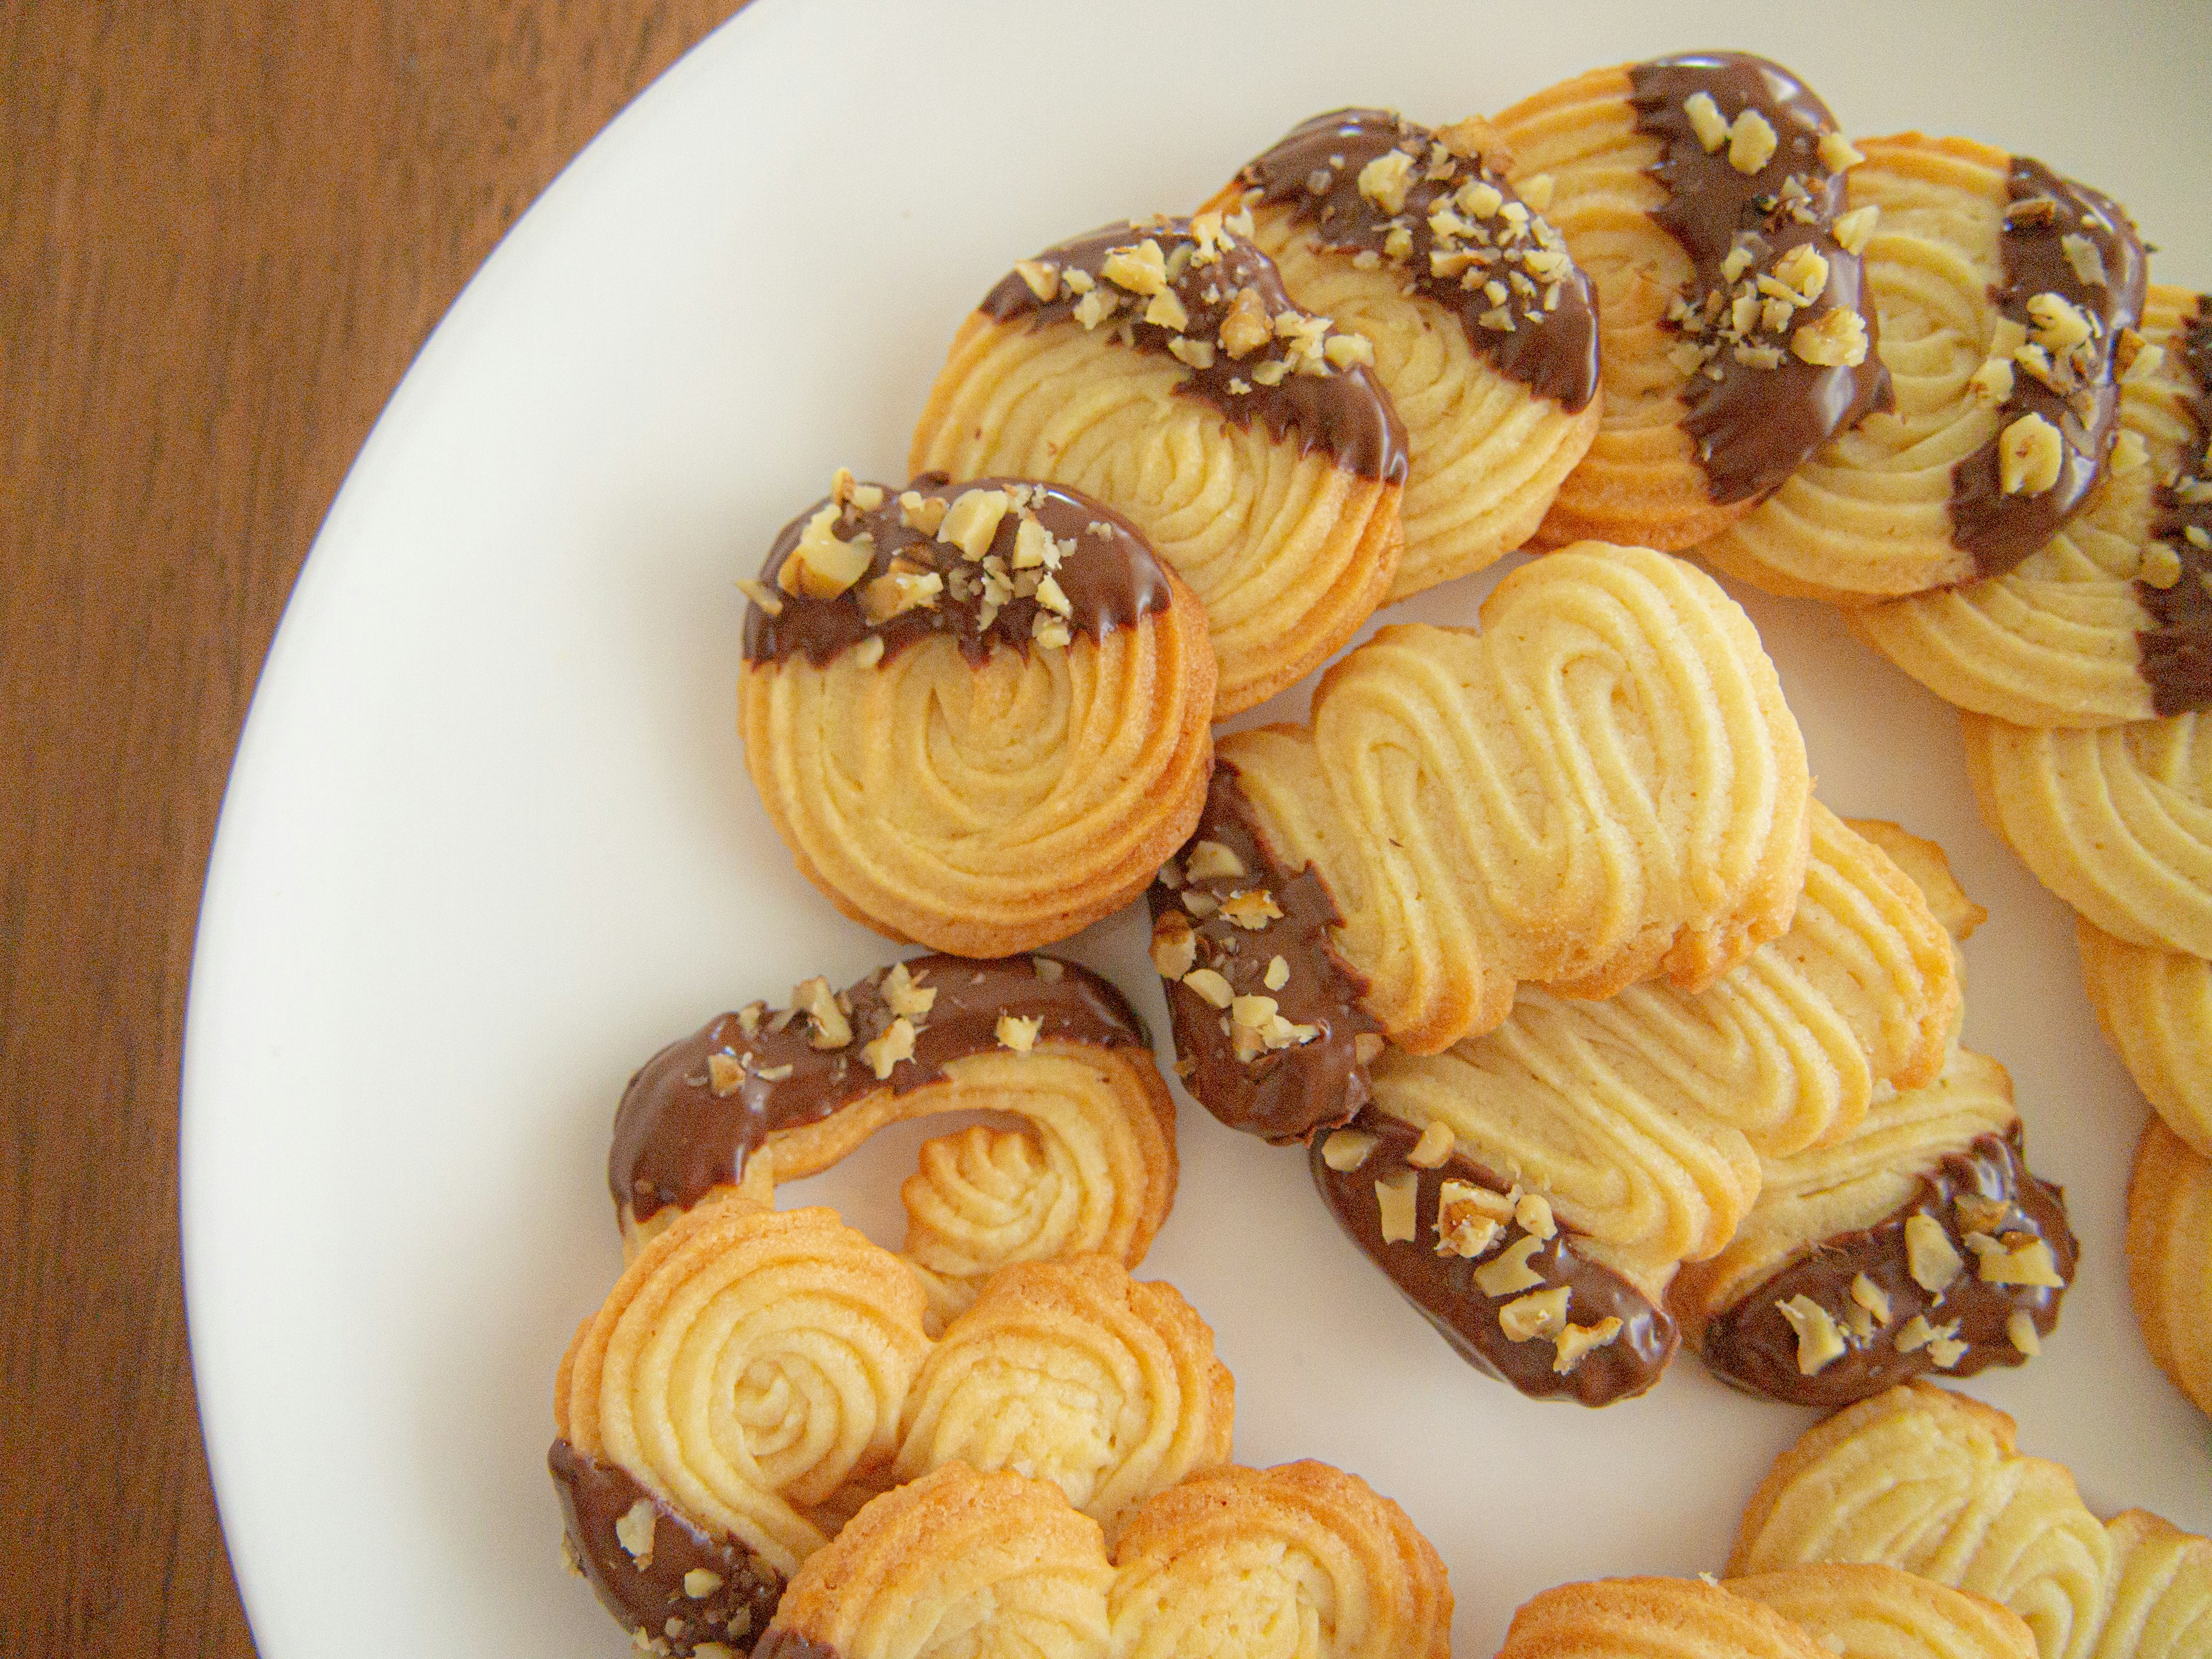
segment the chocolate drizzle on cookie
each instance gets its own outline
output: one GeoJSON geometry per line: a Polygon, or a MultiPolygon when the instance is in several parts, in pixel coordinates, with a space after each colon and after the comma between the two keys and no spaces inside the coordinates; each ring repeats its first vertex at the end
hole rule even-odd
{"type": "Polygon", "coordinates": [[[1572,1232],[1560,1228],[1540,1201],[1515,1203],[1510,1184],[1453,1149],[1426,1168],[1413,1161],[1425,1131],[1371,1107],[1345,1128],[1315,1139],[1310,1156],[1313,1178],[1340,1226],[1465,1359],[1533,1398],[1569,1398],[1591,1407],[1642,1394],[1656,1382],[1680,1344],[1675,1321],[1622,1276],[1577,1254],[1572,1232]]]}
{"type": "Polygon", "coordinates": [[[1849,1404],[1923,1373],[1969,1376],[1992,1364],[2019,1364],[2052,1332],[2079,1254],[2059,1188],[2036,1178],[2025,1164],[2017,1122],[2004,1135],[1984,1134],[1925,1174],[1913,1199],[1869,1228],[1822,1239],[1709,1323],[1699,1344],[1707,1365],[1737,1386],[1792,1403],[1831,1407],[1849,1404]]]}
{"type": "Polygon", "coordinates": [[[2136,599],[2155,625],[2139,633],[2139,672],[2150,688],[2154,712],[2164,717],[2212,706],[2212,298],[2200,295],[2177,344],[2193,392],[2183,403],[2191,434],[2177,473],[2156,483],[2150,536],[2177,556],[2179,574],[2162,585],[2141,578],[2136,584],[2136,599]]]}
{"type": "Polygon", "coordinates": [[[743,584],[750,598],[743,641],[747,661],[772,663],[801,652],[818,668],[847,649],[879,640],[880,660],[934,635],[952,638],[970,662],[981,664],[996,647],[1066,646],[1079,635],[1097,640],[1170,606],[1172,593],[1166,572],[1140,533],[1119,514],[1076,490],[1045,483],[992,477],[953,485],[939,474],[924,475],[906,489],[857,482],[841,471],[829,496],[786,526],[773,545],[757,581],[743,584]]]}
{"type": "Polygon", "coordinates": [[[1004,1047],[1002,1021],[1018,1021],[1030,1042],[1150,1048],[1150,1039],[1139,1017],[1113,985],[1085,968],[1043,956],[981,961],[932,954],[876,970],[841,994],[817,978],[796,988],[793,1008],[773,1012],[759,1002],[709,1022],[702,1030],[662,1049],[630,1079],[616,1115],[608,1178],[616,1205],[640,1222],[665,1206],[690,1206],[716,1186],[738,1182],[751,1152],[777,1130],[812,1123],[881,1088],[902,1094],[942,1078],[953,1060],[1004,1047]]]}
{"type": "Polygon", "coordinates": [[[1147,895],[1153,920],[1152,962],[1165,978],[1180,1075],[1194,1097],[1223,1123],[1281,1144],[1301,1141],[1318,1129],[1346,1122],[1370,1100],[1367,1065],[1382,1048],[1381,1024],[1360,1006],[1368,981],[1336,952],[1329,933],[1344,921],[1326,884],[1310,864],[1292,872],[1275,854],[1231,762],[1217,760],[1204,811],[1192,841],[1165,866],[1147,895]]]}
{"type": "Polygon", "coordinates": [[[1571,261],[1563,241],[1480,152],[1484,124],[1467,123],[1436,132],[1382,109],[1346,109],[1308,119],[1242,170],[1237,181],[1248,206],[1288,206],[1295,223],[1312,227],[1322,246],[1382,270],[1456,316],[1470,347],[1506,376],[1574,413],[1587,406],[1600,384],[1595,306],[1589,279],[1571,261]]]}
{"type": "Polygon", "coordinates": [[[1673,355],[1688,377],[1686,429],[1697,444],[1712,501],[1726,505],[1769,495],[1826,441],[1891,401],[1888,374],[1876,351],[1875,316],[1859,256],[1838,238],[1846,192],[1843,165],[1855,159],[1825,103],[1781,66],[1750,55],[1715,52],[1644,62],[1628,69],[1638,131],[1662,141],[1662,158],[1650,172],[1669,198],[1651,216],[1690,253],[1694,276],[1667,313],[1680,340],[1673,355]]]}
{"type": "Polygon", "coordinates": [[[1041,323],[1072,322],[1137,349],[1171,356],[1191,371],[1176,391],[1206,400],[1241,426],[1257,419],[1277,442],[1295,438],[1303,453],[1322,449],[1340,468],[1361,477],[1402,483],[1407,474],[1407,441],[1401,422],[1369,371],[1372,347],[1361,337],[1335,331],[1328,319],[1304,313],[1291,300],[1272,261],[1215,214],[1121,222],[1055,246],[1018,266],[988,295],[978,309],[1000,324],[1027,316],[1041,323]]]}
{"type": "Polygon", "coordinates": [[[1954,468],[1951,501],[1952,542],[1973,557],[1982,575],[2003,574],[2045,543],[2098,480],[2115,434],[2118,403],[2112,356],[2118,335],[2141,321],[2147,281],[2143,246],[2125,212],[2105,196],[2026,158],[2014,158],[2008,181],[2008,204],[2000,244],[2003,280],[1991,292],[2001,319],[1996,373],[2008,389],[1998,404],[1999,434],[1954,468]]]}
{"type": "Polygon", "coordinates": [[[746,1652],[773,1616],[786,1584],[782,1575],[742,1544],[707,1533],[622,1468],[579,1453],[564,1439],[553,1442],[547,1462],[565,1515],[564,1555],[614,1617],[654,1652],[684,1656],[714,1644],[738,1653],[746,1652]]]}

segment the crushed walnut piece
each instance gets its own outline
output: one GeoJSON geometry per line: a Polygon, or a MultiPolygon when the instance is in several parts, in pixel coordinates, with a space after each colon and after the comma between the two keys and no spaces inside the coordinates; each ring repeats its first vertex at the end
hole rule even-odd
{"type": "Polygon", "coordinates": [[[1840,1328],[1827,1310],[1808,1296],[1799,1294],[1774,1305],[1797,1335],[1796,1364],[1801,1376],[1814,1376],[1848,1350],[1840,1328]]]}

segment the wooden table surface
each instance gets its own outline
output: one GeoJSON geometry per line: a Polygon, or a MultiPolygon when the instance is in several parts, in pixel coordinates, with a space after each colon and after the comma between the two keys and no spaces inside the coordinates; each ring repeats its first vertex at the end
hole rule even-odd
{"type": "Polygon", "coordinates": [[[177,1223],[176,1131],[184,1006],[198,907],[224,781],[257,676],[295,574],[346,469],[419,344],[496,240],[565,162],[662,69],[735,7],[732,0],[0,0],[0,1656],[247,1656],[253,1651],[221,1540],[201,1443],[184,1328],[177,1223]]]}

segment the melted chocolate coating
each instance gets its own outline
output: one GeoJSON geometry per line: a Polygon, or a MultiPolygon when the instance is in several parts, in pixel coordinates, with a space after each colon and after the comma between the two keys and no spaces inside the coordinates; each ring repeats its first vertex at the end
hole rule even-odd
{"type": "Polygon", "coordinates": [[[1206,801],[1193,840],[1215,842],[1236,854],[1249,874],[1190,882],[1177,889],[1157,880],[1147,895],[1155,925],[1168,913],[1188,916],[1198,939],[1195,966],[1213,969],[1227,978],[1235,994],[1273,997],[1282,1018],[1319,1029],[1313,1040],[1239,1060],[1229,1028],[1230,1016],[1180,982],[1166,987],[1179,1070],[1190,1092],[1223,1123],[1285,1145],[1350,1120],[1370,1098],[1367,1067],[1358,1056],[1361,1033],[1380,1033],[1381,1024],[1359,1004],[1369,982],[1334,950],[1328,932],[1344,921],[1325,882],[1310,865],[1291,872],[1273,851],[1230,762],[1217,760],[1206,801]],[[1183,895],[1195,890],[1218,900],[1254,889],[1268,892],[1284,914],[1257,931],[1242,927],[1217,910],[1202,919],[1186,909],[1183,895]],[[1285,959],[1290,976],[1279,988],[1268,989],[1262,976],[1277,954],[1285,959]]]}
{"type": "Polygon", "coordinates": [[[754,1659],[840,1659],[839,1650],[834,1647],[787,1628],[780,1627],[770,1630],[753,1651],[754,1659]]]}
{"type": "MultiPolygon", "coordinates": [[[[1212,362],[1192,371],[1176,391],[1205,399],[1241,426],[1257,419],[1277,442],[1297,438],[1301,454],[1323,449],[1340,468],[1361,477],[1403,483],[1407,453],[1404,428],[1393,406],[1367,369],[1357,365],[1322,374],[1288,372],[1272,387],[1252,379],[1261,364],[1291,361],[1288,345],[1279,337],[1237,359],[1220,343],[1220,328],[1239,289],[1255,289],[1270,318],[1297,310],[1273,263],[1259,249],[1224,228],[1218,237],[1218,256],[1201,264],[1187,219],[1160,218],[1150,222],[1121,222],[1048,248],[1036,261],[1056,271],[1083,270],[1097,288],[1121,299],[1118,310],[1097,325],[1135,349],[1167,355],[1175,338],[1213,345],[1212,362]],[[1182,249],[1193,249],[1188,263],[1168,285],[1188,313],[1181,331],[1141,319],[1149,301],[1123,290],[1101,275],[1109,254],[1149,239],[1170,259],[1182,249]]],[[[1062,282],[1054,300],[1042,301],[1017,270],[1001,280],[981,301],[979,310],[1001,324],[1027,315],[1042,324],[1075,320],[1081,296],[1062,282]]]]}
{"type": "MultiPolygon", "coordinates": [[[[1297,222],[1316,228],[1321,246],[1339,253],[1371,252],[1383,259],[1390,232],[1402,228],[1411,244],[1404,258],[1388,261],[1394,276],[1410,279],[1414,290],[1456,315],[1470,346],[1502,374],[1574,413],[1587,406],[1599,385],[1595,300],[1588,276],[1571,266],[1549,310],[1540,295],[1516,295],[1505,308],[1510,328],[1487,327],[1479,319],[1499,307],[1482,291],[1486,280],[1505,280],[1516,265],[1491,238],[1499,219],[1483,226],[1475,263],[1459,276],[1438,276],[1430,256],[1455,251],[1440,244],[1430,216],[1467,184],[1486,180],[1510,203],[1522,200],[1504,178],[1474,158],[1454,158],[1440,178],[1420,177],[1438,136],[1386,110],[1347,109],[1311,118],[1242,170],[1238,180],[1253,204],[1289,204],[1297,222]],[[1389,214],[1358,185],[1363,167],[1399,147],[1416,156],[1416,170],[1399,214],[1389,214]]],[[[1514,240],[1527,251],[1540,246],[1534,234],[1514,240]]],[[[1565,251],[1553,232],[1548,246],[1565,251]]]]}
{"type": "MultiPolygon", "coordinates": [[[[2212,553],[2187,539],[2191,526],[2212,540],[2212,499],[2185,504],[2173,484],[2160,483],[2155,497],[2157,514],[2151,533],[2179,555],[2182,572],[2178,581],[2165,589],[2139,580],[2135,587],[2140,603],[2155,625],[2139,633],[2138,671],[2152,690],[2154,710],[2162,717],[2212,706],[2212,553]]],[[[2200,296],[2179,343],[2180,355],[2196,389],[2185,404],[2192,435],[2184,476],[2201,481],[2212,477],[2207,447],[2212,444],[2212,298],[2200,296]]]]}
{"type": "Polygon", "coordinates": [[[1478,1260],[1436,1252],[1436,1223],[1443,1183],[1456,1179],[1504,1193],[1511,1185],[1455,1152],[1437,1170],[1419,1170],[1405,1158],[1419,1139],[1419,1130],[1377,1109],[1362,1111],[1352,1127],[1377,1137],[1374,1149],[1358,1169],[1340,1173],[1323,1160],[1324,1137],[1316,1137],[1310,1157],[1314,1181],[1340,1224],[1465,1360],[1534,1399],[1568,1398],[1594,1407],[1643,1393],[1655,1383],[1680,1345],[1674,1320],[1618,1273],[1573,1254],[1572,1234],[1563,1229],[1534,1252],[1528,1265],[1543,1276],[1543,1285],[1492,1298],[1475,1283],[1474,1272],[1528,1235],[1517,1223],[1507,1223],[1492,1249],[1478,1260]],[[1589,1350],[1567,1375],[1554,1371],[1555,1344],[1543,1336],[1516,1343],[1505,1336],[1498,1311],[1520,1296],[1562,1285],[1570,1287],[1567,1318],[1583,1327],[1618,1316],[1623,1327],[1612,1342],[1589,1350]],[[1417,1176],[1416,1239],[1385,1243],[1376,1183],[1409,1172],[1417,1176]]]}
{"type": "Polygon", "coordinates": [[[773,1616],[787,1582],[781,1574],[741,1543],[710,1535],[622,1468],[578,1453],[567,1441],[556,1439],[549,1452],[549,1468],[561,1500],[574,1560],[607,1609],[625,1628],[658,1639],[666,1653],[688,1656],[700,1645],[716,1643],[744,1653],[773,1616]],[[616,1526],[641,1499],[651,1504],[655,1517],[650,1555],[642,1565],[622,1546],[616,1526]],[[708,1595],[695,1599],[684,1590],[685,1575],[698,1569],[714,1574],[720,1583],[708,1595]]]}
{"type": "Polygon", "coordinates": [[[1781,362],[1764,368],[1740,360],[1724,346],[1684,391],[1691,411],[1685,427],[1698,444],[1711,500],[1723,504],[1759,499],[1777,488],[1826,441],[1875,410],[1891,406],[1889,375],[1877,352],[1875,310],[1864,294],[1862,261],[1835,240],[1832,226],[1846,204],[1845,179],[1820,161],[1820,138],[1839,130],[1826,104],[1784,69],[1764,58],[1716,51],[1646,62],[1629,68],[1638,131],[1662,140],[1664,155],[1650,173],[1670,194],[1652,216],[1689,252],[1696,273],[1683,300],[1693,311],[1707,306],[1709,295],[1726,297],[1794,248],[1811,246],[1826,262],[1828,276],[1814,304],[1796,311],[1790,330],[1838,309],[1857,312],[1866,329],[1866,355],[1857,366],[1820,367],[1797,356],[1780,337],[1781,362]],[[1684,112],[1685,101],[1700,92],[1711,95],[1725,119],[1753,109],[1771,126],[1779,142],[1758,172],[1746,174],[1729,162],[1728,143],[1708,153],[1684,112]],[[1750,251],[1753,263],[1733,283],[1723,274],[1723,261],[1739,246],[1750,251]]]}
{"type": "Polygon", "coordinates": [[[1940,1370],[1928,1346],[1901,1354],[1894,1344],[1899,1328],[1917,1314],[1936,1328],[1957,1321],[1966,1352],[1943,1374],[1963,1377],[1996,1364],[2017,1365],[2027,1358],[2010,1341],[2008,1326],[2014,1311],[2027,1310],[2042,1336],[2056,1328],[2063,1289],[1986,1283],[1961,1242],[1968,1231],[2032,1234],[2049,1246],[2058,1276],[2070,1283],[2079,1253],[2059,1188],[2036,1177],[2025,1165],[2017,1122],[2004,1135],[1982,1134],[1962,1152],[1946,1154],[1911,1200],[1870,1228],[1821,1240],[1710,1322],[1700,1344],[1706,1364],[1731,1383],[1787,1402],[1832,1408],[1866,1398],[1917,1375],[1940,1370]],[[1942,1224],[1965,1261],[1960,1278],[1939,1297],[1923,1288],[1910,1273],[1905,1224],[1914,1214],[1929,1214],[1942,1224]],[[1798,1371],[1796,1335],[1777,1306],[1802,1293],[1827,1310],[1846,1334],[1847,1351],[1810,1376],[1798,1371]],[[1855,1309],[1849,1287],[1862,1272],[1889,1297],[1890,1319],[1859,1337],[1844,1321],[1855,1309]],[[1955,1207],[1961,1194],[2004,1203],[2008,1212],[1995,1225],[1972,1226],[1955,1207]]]}
{"type": "Polygon", "coordinates": [[[749,1037],[742,1013],[726,1013],[659,1052],[631,1078],[617,1111],[608,1176],[615,1203],[641,1221],[666,1205],[689,1207],[714,1187],[738,1182],[750,1153],[776,1130],[814,1122],[882,1088],[901,1095],[941,1078],[951,1061],[999,1048],[995,1025],[1001,1015],[1042,1018],[1036,1041],[1060,1040],[1106,1047],[1151,1045],[1142,1021],[1111,983],[1081,966],[1037,956],[981,961],[928,954],[906,962],[909,975],[937,996],[927,1014],[915,1018],[915,1054],[880,1082],[860,1051],[896,1018],[882,988],[889,968],[876,969],[842,994],[850,1006],[851,1041],[832,1050],[812,1047],[808,1018],[799,1014],[777,1030],[775,1013],[762,1013],[749,1037]],[[733,1087],[719,1093],[709,1062],[717,1055],[736,1068],[733,1087]]]}
{"type": "MultiPolygon", "coordinates": [[[[817,513],[831,503],[820,500],[786,526],[771,547],[760,579],[782,601],[780,613],[771,617],[756,600],[748,605],[743,643],[748,662],[779,661],[801,650],[817,668],[871,634],[882,639],[886,658],[932,635],[951,634],[969,662],[981,664],[998,643],[1028,651],[1042,608],[1033,595],[1005,599],[986,623],[981,560],[995,557],[1010,574],[1023,511],[1009,507],[984,556],[969,562],[957,546],[907,525],[896,488],[877,485],[884,491],[880,507],[865,511],[849,499],[843,503],[832,532],[848,543],[864,532],[872,538],[875,556],[868,571],[843,592],[826,599],[787,594],[776,588],[777,576],[817,513]],[[895,560],[902,569],[934,569],[947,585],[934,604],[906,611],[882,623],[870,623],[861,604],[868,583],[890,573],[895,560]]],[[[1027,511],[1060,543],[1072,544],[1052,574],[1068,601],[1067,631],[1102,641],[1107,633],[1169,607],[1172,595],[1163,568],[1139,532],[1111,508],[1064,486],[997,477],[950,484],[939,475],[926,475],[909,488],[926,497],[949,502],[971,489],[1021,489],[1029,495],[1027,511]]]]}
{"type": "Polygon", "coordinates": [[[2032,341],[2037,326],[2027,302],[2042,293],[2057,294],[2095,320],[2099,331],[2088,346],[2089,369],[2049,386],[2016,363],[2012,392],[1999,410],[1999,435],[1954,467],[1951,507],[1953,544],[1971,554],[1983,575],[2004,574],[2043,544],[2095,484],[2115,434],[2118,397],[2112,376],[2112,353],[2118,332],[2140,323],[2147,282],[2145,253],[2126,212],[2100,192],[2056,174],[2034,160],[2014,158],[2008,178],[2008,207],[2001,243],[2004,281],[1991,294],[2002,314],[2027,328],[2032,341]],[[2002,491],[1999,455],[2002,433],[2014,422],[2032,413],[2058,429],[2064,449],[2058,478],[2051,489],[2033,494],[2002,491]],[[2106,281],[2085,282],[2063,250],[2064,237],[2081,235],[2097,251],[2106,281]]]}

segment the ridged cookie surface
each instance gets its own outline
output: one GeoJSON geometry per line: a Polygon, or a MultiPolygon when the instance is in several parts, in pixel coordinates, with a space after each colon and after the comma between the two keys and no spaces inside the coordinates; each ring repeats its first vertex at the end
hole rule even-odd
{"type": "Polygon", "coordinates": [[[2033,1634],[2018,1615],[1994,1602],[1895,1568],[1869,1564],[1817,1564],[1726,1580],[1729,1592],[1759,1601],[1796,1624],[1838,1659],[2037,1659],[2033,1634]]]}
{"type": "Polygon", "coordinates": [[[2212,1159],[2193,1149],[2154,1117],[2147,1126],[2136,1154],[2128,1194],[2127,1248],[2130,1290],[2148,1349],[2161,1370],[2201,1410],[2212,1416],[2212,1159]]]}
{"type": "Polygon", "coordinates": [[[1196,821],[1210,765],[1214,665],[1202,607],[1124,519],[1073,491],[1009,478],[900,490],[840,477],[832,495],[786,527],[750,592],[738,710],[748,767],[764,806],[801,872],[846,915],[888,936],[973,957],[1010,954],[1061,940],[1127,902],[1196,821]]]}
{"type": "Polygon", "coordinates": [[[1894,404],[1830,441],[1763,506],[1699,548],[1699,557],[1771,591],[1860,604],[2010,570],[2046,542],[2094,487],[2112,441],[2116,409],[2112,356],[2119,338],[2139,322],[2145,286],[2143,248],[2124,212],[2102,195],[2029,161],[1968,140],[1911,134],[1860,142],[1864,158],[1848,173],[1850,210],[1877,215],[1863,244],[1868,291],[1879,313],[1878,353],[1889,372],[1894,404]]]}
{"type": "Polygon", "coordinates": [[[1537,1595],[1516,1611],[1498,1659],[1834,1659],[1802,1628],[1759,1602],[1703,1580],[1655,1577],[1607,1580],[1558,1586],[1537,1595]]]}
{"type": "Polygon", "coordinates": [[[1218,668],[1215,719],[1249,708],[1316,667],[1347,639],[1391,589],[1401,544],[1398,503],[1406,474],[1405,429],[1369,370],[1370,343],[1293,304],[1267,256],[1214,214],[1118,224],[1023,260],[959,329],[914,436],[909,463],[916,475],[940,471],[956,479],[1002,473],[1049,479],[1104,501],[1128,518],[1203,602],[1218,668]]]}
{"type": "Polygon", "coordinates": [[[1435,131],[1384,110],[1347,109],[1309,119],[1249,164],[1208,205],[1220,211],[1249,209],[1253,242],[1273,260],[1292,299],[1373,344],[1373,370],[1406,425],[1409,465],[1401,507],[1405,543],[1390,599],[1484,568],[1528,539],[1597,430],[1600,411],[1596,319],[1591,288],[1553,228],[1512,189],[1486,124],[1471,120],[1435,131]]]}
{"type": "Polygon", "coordinates": [[[2199,956],[2124,942],[2077,916],[2076,939],[2088,996],[2100,1027],[2167,1127],[2203,1157],[2212,1157],[2212,963],[2199,956]]]}
{"type": "Polygon", "coordinates": [[[1881,400],[1883,380],[1856,254],[1837,234],[1850,150],[1822,101],[1777,64],[1735,53],[1703,53],[1590,72],[1521,102],[1496,118],[1521,188],[1549,191],[1546,211],[1598,289],[1605,407],[1599,434],[1547,515],[1539,539],[1554,546],[1585,538],[1680,550],[1710,538],[1778,487],[1821,442],[1881,400]]]}

